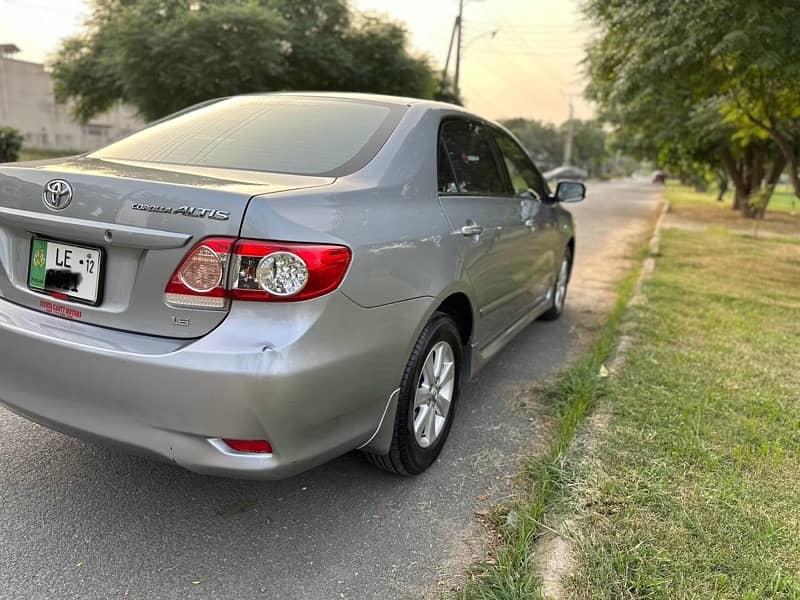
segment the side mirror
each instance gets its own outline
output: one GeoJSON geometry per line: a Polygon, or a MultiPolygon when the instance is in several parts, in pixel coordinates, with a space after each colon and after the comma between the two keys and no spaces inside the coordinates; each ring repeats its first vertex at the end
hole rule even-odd
{"type": "Polygon", "coordinates": [[[554,197],[554,200],[565,203],[572,203],[579,202],[585,199],[586,193],[586,188],[584,184],[580,182],[570,181],[562,181],[558,183],[554,197]]]}

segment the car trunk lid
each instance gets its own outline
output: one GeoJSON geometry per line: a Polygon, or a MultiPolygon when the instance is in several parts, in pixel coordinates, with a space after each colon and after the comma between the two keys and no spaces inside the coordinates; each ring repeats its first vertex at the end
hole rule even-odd
{"type": "Polygon", "coordinates": [[[43,162],[0,165],[0,297],[30,308],[107,327],[151,335],[191,338],[206,334],[222,322],[228,310],[202,310],[175,308],[164,303],[164,292],[168,280],[191,248],[207,236],[238,236],[247,204],[253,196],[332,184],[333,178],[123,161],[80,157],[43,162]],[[35,264],[44,268],[46,250],[51,253],[46,262],[51,266],[73,248],[88,263],[96,257],[100,260],[97,275],[98,300],[73,298],[57,292],[36,289],[35,264]],[[45,185],[53,181],[65,181],[73,192],[68,206],[48,206],[44,198],[45,185]]]}

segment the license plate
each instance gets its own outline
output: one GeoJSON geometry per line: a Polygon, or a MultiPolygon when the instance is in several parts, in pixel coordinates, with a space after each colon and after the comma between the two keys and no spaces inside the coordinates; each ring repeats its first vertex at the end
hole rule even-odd
{"type": "Polygon", "coordinates": [[[100,303],[103,266],[103,250],[99,249],[62,243],[35,237],[31,244],[28,284],[32,290],[63,296],[67,299],[95,305],[100,303]]]}

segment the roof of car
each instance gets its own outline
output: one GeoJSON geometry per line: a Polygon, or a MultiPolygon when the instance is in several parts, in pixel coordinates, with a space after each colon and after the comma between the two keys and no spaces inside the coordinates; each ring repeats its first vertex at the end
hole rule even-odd
{"type": "Polygon", "coordinates": [[[432,107],[447,107],[458,110],[464,110],[463,107],[438,101],[407,97],[377,94],[345,92],[319,92],[297,91],[290,91],[288,92],[269,92],[249,94],[259,96],[283,96],[306,97],[339,99],[356,100],[396,105],[428,105],[432,107]]]}

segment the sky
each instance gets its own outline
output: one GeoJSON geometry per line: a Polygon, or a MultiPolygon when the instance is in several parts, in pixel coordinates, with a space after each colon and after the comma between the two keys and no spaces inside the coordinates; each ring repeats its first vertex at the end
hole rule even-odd
{"type": "MultiPolygon", "coordinates": [[[[585,84],[580,63],[590,30],[580,15],[579,0],[465,0],[461,78],[461,89],[467,108],[491,119],[523,117],[558,123],[567,120],[570,98],[573,102],[576,118],[591,118],[593,107],[580,97],[585,84]]],[[[42,63],[58,46],[61,39],[80,31],[88,9],[88,0],[0,0],[0,43],[14,43],[22,50],[14,58],[42,63]]],[[[350,0],[356,10],[381,13],[405,24],[409,32],[412,52],[428,55],[437,70],[444,66],[454,19],[458,9],[458,0],[350,0]]],[[[455,62],[451,62],[451,76],[455,62]]]]}

